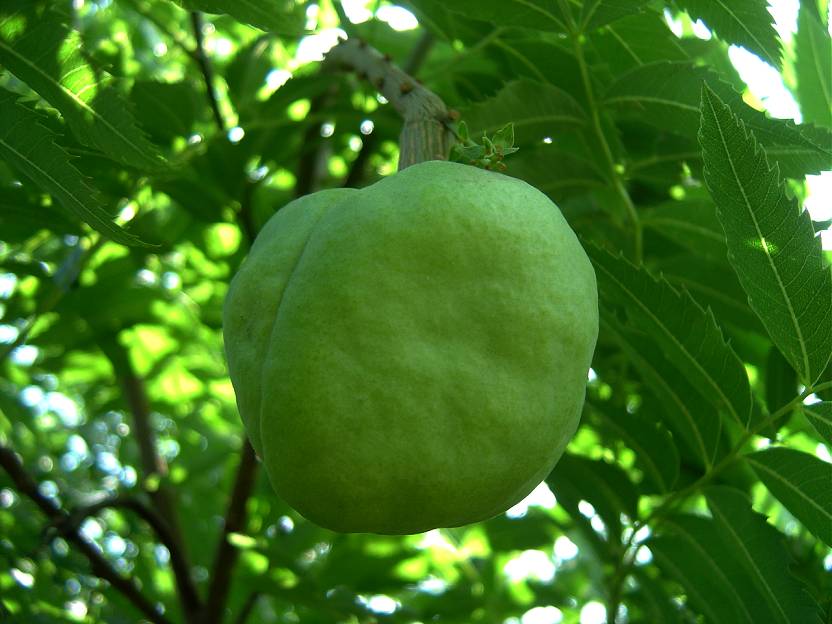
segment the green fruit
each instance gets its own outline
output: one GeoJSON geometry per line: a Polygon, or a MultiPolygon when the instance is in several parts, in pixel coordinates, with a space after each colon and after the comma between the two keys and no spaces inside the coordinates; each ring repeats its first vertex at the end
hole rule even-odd
{"type": "Polygon", "coordinates": [[[362,190],[342,189],[317,192],[288,204],[267,223],[231,285],[224,312],[224,335],[230,371],[245,426],[277,492],[306,518],[336,531],[402,534],[470,523],[497,515],[525,497],[552,469],[576,429],[584,399],[586,379],[598,332],[597,290],[592,265],[559,210],[545,195],[523,182],[503,175],[450,162],[434,161],[415,165],[362,190]]]}

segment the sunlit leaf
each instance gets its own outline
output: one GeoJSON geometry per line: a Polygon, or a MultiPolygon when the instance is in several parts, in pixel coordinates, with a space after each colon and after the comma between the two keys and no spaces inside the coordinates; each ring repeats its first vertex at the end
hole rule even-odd
{"type": "Polygon", "coordinates": [[[289,0],[177,0],[175,1],[186,9],[215,14],[227,14],[240,21],[277,34],[297,36],[304,31],[304,15],[299,9],[300,5],[289,0]]]}
{"type": "Polygon", "coordinates": [[[40,14],[35,9],[12,13],[0,12],[0,62],[8,70],[61,112],[73,133],[81,143],[99,150],[116,161],[143,169],[159,169],[163,163],[156,148],[137,125],[128,102],[120,91],[115,79],[102,69],[94,66],[82,52],[80,36],[66,25],[66,18],[55,10],[49,9],[40,14]]]}
{"type": "Polygon", "coordinates": [[[109,215],[99,202],[96,191],[72,163],[69,154],[55,142],[56,136],[42,124],[35,112],[16,103],[17,96],[7,91],[0,91],[0,152],[4,159],[44,191],[53,195],[68,209],[91,226],[116,242],[131,245],[144,245],[140,240],[114,223],[109,215]]]}
{"type": "Polygon", "coordinates": [[[816,536],[828,545],[832,546],[832,470],[832,465],[806,453],[784,447],[770,448],[747,455],[747,459],[766,486],[791,513],[797,518],[816,536]]]}
{"type": "Polygon", "coordinates": [[[819,21],[815,13],[811,10],[808,2],[801,2],[795,47],[797,58],[795,65],[797,77],[797,94],[804,120],[828,127],[832,127],[832,41],[828,32],[819,21]]]}
{"type": "Polygon", "coordinates": [[[780,43],[773,26],[774,20],[768,9],[768,0],[743,0],[739,2],[730,0],[677,0],[677,3],[689,13],[693,19],[702,19],[711,30],[715,31],[720,38],[728,42],[744,46],[774,66],[779,68],[781,55],[780,43]]]}
{"type": "Polygon", "coordinates": [[[810,216],[787,194],[776,166],[770,166],[764,150],[760,149],[754,136],[717,96],[705,86],[702,97],[702,122],[700,136],[705,163],[705,179],[714,201],[728,241],[729,257],[749,298],[749,303],[769,331],[770,335],[805,383],[814,383],[828,365],[832,351],[832,276],[813,231],[810,216]]]}

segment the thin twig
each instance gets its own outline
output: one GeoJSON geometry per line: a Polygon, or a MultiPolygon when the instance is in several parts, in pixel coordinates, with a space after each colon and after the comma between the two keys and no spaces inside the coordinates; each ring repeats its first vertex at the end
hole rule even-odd
{"type": "Polygon", "coordinates": [[[220,110],[218,98],[214,82],[213,71],[211,64],[207,56],[204,46],[203,29],[204,23],[203,18],[201,13],[197,11],[192,11],[190,15],[194,37],[196,42],[194,52],[194,56],[198,64],[202,74],[206,89],[206,93],[215,122],[220,132],[225,133],[226,126],[220,110]]]}
{"type": "Polygon", "coordinates": [[[251,444],[245,440],[228,508],[226,512],[223,528],[212,568],[207,600],[200,624],[217,624],[222,621],[232,580],[232,571],[240,551],[228,540],[231,534],[244,530],[247,516],[246,505],[255,485],[257,470],[257,459],[251,444]]]}
{"type": "MultiPolygon", "coordinates": [[[[97,546],[87,540],[76,528],[66,533],[66,539],[77,547],[90,563],[93,574],[108,582],[118,591],[148,619],[155,624],[171,624],[169,620],[163,615],[160,608],[152,603],[142,592],[137,583],[132,578],[120,575],[103,556],[97,546]]],[[[10,476],[18,491],[33,501],[46,516],[55,524],[65,523],[69,515],[54,500],[43,495],[39,490],[38,485],[26,471],[18,456],[12,449],[0,444],[0,464],[10,476]]]]}

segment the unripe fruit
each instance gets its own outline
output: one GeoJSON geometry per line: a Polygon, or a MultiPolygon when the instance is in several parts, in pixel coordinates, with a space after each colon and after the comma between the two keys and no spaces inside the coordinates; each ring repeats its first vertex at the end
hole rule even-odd
{"type": "Polygon", "coordinates": [[[435,161],[417,164],[362,190],[342,189],[317,192],[288,204],[267,223],[231,285],[224,312],[225,345],[240,412],[253,445],[263,461],[275,490],[304,517],[337,531],[403,534],[470,523],[497,515],[525,497],[551,471],[577,427],[584,399],[586,379],[598,332],[598,309],[595,276],[588,258],[557,207],[542,193],[518,179],[456,163],[435,161]]]}

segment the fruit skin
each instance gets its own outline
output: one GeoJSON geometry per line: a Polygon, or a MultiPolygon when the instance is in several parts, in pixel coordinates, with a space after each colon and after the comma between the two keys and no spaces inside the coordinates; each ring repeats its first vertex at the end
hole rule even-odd
{"type": "Polygon", "coordinates": [[[599,329],[595,275],[588,258],[557,207],[545,195],[520,180],[444,160],[416,164],[365,189],[321,191],[289,203],[268,222],[231,285],[224,310],[224,333],[230,373],[245,426],[278,494],[308,519],[335,531],[405,534],[480,521],[501,512],[524,498],[552,469],[577,427],[584,399],[586,379],[599,329]]]}

